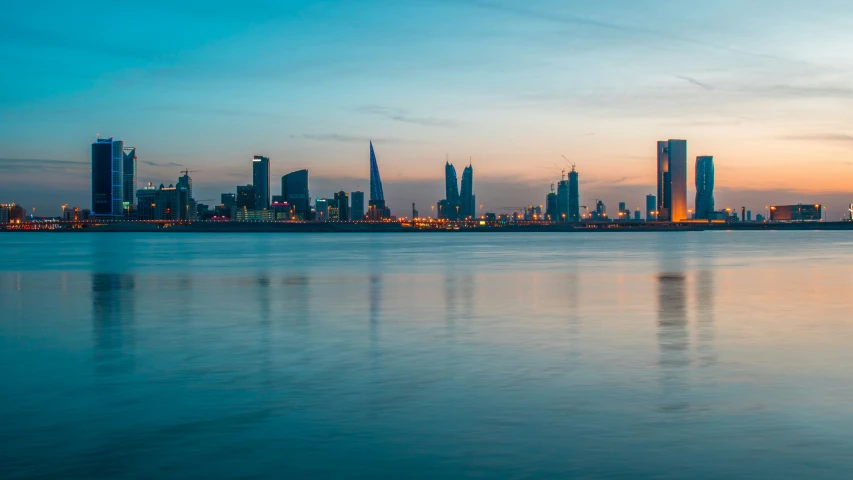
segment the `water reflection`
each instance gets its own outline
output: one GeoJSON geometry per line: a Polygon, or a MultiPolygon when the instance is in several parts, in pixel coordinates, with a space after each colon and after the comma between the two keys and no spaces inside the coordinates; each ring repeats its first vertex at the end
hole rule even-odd
{"type": "Polygon", "coordinates": [[[95,360],[94,365],[97,373],[107,375],[132,371],[135,367],[134,354],[133,322],[135,313],[134,290],[136,281],[134,275],[113,273],[92,273],[91,279],[92,318],[93,338],[95,360]]]}
{"type": "Polygon", "coordinates": [[[687,279],[684,270],[683,260],[677,254],[662,261],[661,270],[657,278],[658,294],[658,331],[659,363],[663,400],[662,411],[682,411],[690,408],[687,399],[687,383],[685,369],[690,366],[686,292],[687,279]]]}
{"type": "Polygon", "coordinates": [[[697,359],[700,366],[705,367],[714,365],[717,360],[717,354],[714,347],[715,337],[715,271],[709,270],[698,271],[694,285],[694,290],[697,336],[697,359]]]}

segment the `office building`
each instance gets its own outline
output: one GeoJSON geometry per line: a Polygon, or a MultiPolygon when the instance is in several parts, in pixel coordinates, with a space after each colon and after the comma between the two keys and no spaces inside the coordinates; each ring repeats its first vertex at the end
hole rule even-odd
{"type": "Polygon", "coordinates": [[[475,198],[473,188],[473,167],[469,161],[469,165],[463,171],[460,196],[460,213],[459,217],[462,219],[471,219],[476,218],[476,209],[475,198]]]}
{"type": "Polygon", "coordinates": [[[696,192],[694,210],[694,219],[710,220],[710,216],[714,211],[715,206],[714,197],[714,162],[712,156],[697,156],[695,167],[695,178],[696,192]]]}
{"type": "Polygon", "coordinates": [[[91,189],[92,215],[104,217],[120,217],[124,215],[124,204],[125,198],[123,192],[124,181],[123,170],[124,163],[123,148],[123,142],[110,137],[108,140],[99,138],[92,144],[91,153],[91,189]]]}
{"type": "Polygon", "coordinates": [[[316,221],[326,222],[330,221],[330,201],[326,199],[319,198],[315,200],[315,217],[316,221]]]}
{"type": "Polygon", "coordinates": [[[270,205],[270,161],[268,157],[257,155],[253,156],[253,180],[255,209],[258,210],[268,209],[270,205]]]}
{"type": "Polygon", "coordinates": [[[658,221],[677,222],[687,219],[687,145],[686,140],[672,140],[657,142],[657,201],[658,221]]]}
{"type": "Polygon", "coordinates": [[[568,197],[568,206],[567,219],[571,222],[580,222],[579,201],[579,180],[578,173],[573,165],[569,174],[568,197]]]}
{"type": "Polygon", "coordinates": [[[377,160],[372,142],[370,142],[370,198],[368,204],[368,219],[375,221],[390,218],[390,210],[385,202],[383,188],[379,172],[377,160]]]}
{"type": "Polygon", "coordinates": [[[558,183],[557,192],[557,213],[559,221],[570,221],[569,210],[570,188],[568,180],[563,179],[558,183]]]}
{"type": "Polygon", "coordinates": [[[182,187],[177,187],[171,184],[167,187],[162,184],[157,189],[149,182],[146,187],[137,191],[137,213],[139,220],[163,220],[188,221],[197,218],[197,212],[191,203],[188,190],[182,187]]]}
{"type": "Polygon", "coordinates": [[[125,147],[123,150],[123,181],[124,209],[129,210],[130,206],[136,206],[136,201],[135,196],[137,188],[137,160],[136,147],[125,147]]]}
{"type": "Polygon", "coordinates": [[[445,218],[452,221],[458,220],[461,206],[459,196],[456,171],[454,166],[447,161],[445,168],[445,181],[446,185],[445,206],[445,218]]]}
{"type": "Polygon", "coordinates": [[[351,193],[350,200],[351,204],[350,211],[350,219],[354,221],[359,221],[363,220],[365,215],[364,192],[356,191],[351,193]]]}
{"type": "Polygon", "coordinates": [[[235,202],[235,206],[237,210],[256,210],[256,206],[255,202],[256,198],[253,185],[248,185],[244,186],[237,186],[236,189],[237,190],[235,202]]]}
{"type": "Polygon", "coordinates": [[[189,220],[197,220],[197,205],[193,197],[192,186],[192,179],[188,176],[189,171],[185,170],[183,176],[179,177],[176,188],[184,190],[186,192],[187,200],[186,208],[189,213],[186,215],[189,220]]]}
{"type": "MultiPolygon", "coordinates": [[[[554,222],[558,221],[562,221],[557,212],[557,195],[553,190],[546,195],[546,211],[545,216],[547,220],[554,222]]],[[[553,183],[551,188],[553,189],[553,183]]]]}
{"type": "Polygon", "coordinates": [[[304,169],[292,172],[282,177],[282,187],[281,196],[284,202],[288,203],[294,206],[294,219],[303,220],[310,220],[310,199],[308,185],[308,170],[304,169]]]}
{"type": "Polygon", "coordinates": [[[340,191],[334,194],[334,200],[336,204],[337,208],[338,216],[338,221],[350,221],[349,204],[349,195],[344,191],[340,191]]]}
{"type": "Polygon", "coordinates": [[[770,221],[790,222],[813,221],[820,221],[822,217],[822,206],[818,204],[808,205],[799,204],[797,205],[781,205],[769,207],[770,215],[770,221]]]}
{"type": "Polygon", "coordinates": [[[638,207],[638,209],[634,211],[634,215],[633,220],[636,221],[641,221],[642,219],[642,214],[640,209],[638,207]]]}
{"type": "Polygon", "coordinates": [[[25,210],[23,207],[14,203],[10,203],[8,204],[0,204],[0,223],[20,223],[24,221],[26,215],[25,210]]]}
{"type": "Polygon", "coordinates": [[[650,222],[652,221],[656,221],[657,219],[656,211],[657,207],[656,197],[650,194],[646,196],[646,221],[650,222]]]}

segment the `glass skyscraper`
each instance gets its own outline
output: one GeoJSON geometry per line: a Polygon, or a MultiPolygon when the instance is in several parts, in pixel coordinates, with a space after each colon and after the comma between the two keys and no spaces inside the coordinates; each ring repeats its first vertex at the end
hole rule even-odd
{"type": "Polygon", "coordinates": [[[98,138],[92,145],[91,164],[91,180],[92,208],[91,213],[96,216],[120,217],[124,215],[124,176],[123,171],[124,163],[123,142],[119,140],[98,138]]]}
{"type": "Polygon", "coordinates": [[[445,205],[445,217],[450,220],[457,220],[460,215],[460,206],[457,176],[455,167],[447,161],[445,168],[445,182],[446,186],[445,205]]]}
{"type": "Polygon", "coordinates": [[[135,199],[137,187],[137,162],[136,147],[128,147],[123,149],[123,190],[124,202],[128,205],[135,205],[136,201],[135,199]]]}
{"type": "Polygon", "coordinates": [[[677,222],[687,219],[687,145],[686,140],[672,140],[657,142],[657,183],[658,221],[677,222]]]}
{"type": "Polygon", "coordinates": [[[714,194],[714,165],[713,156],[697,156],[695,167],[695,182],[696,186],[695,209],[694,219],[710,219],[715,207],[714,194]]]}
{"type": "Polygon", "coordinates": [[[256,155],[253,158],[253,183],[255,199],[255,209],[258,210],[268,209],[270,206],[270,161],[268,157],[256,155]]]}
{"type": "Polygon", "coordinates": [[[350,197],[351,207],[350,212],[351,220],[355,221],[359,221],[364,219],[365,212],[364,207],[364,192],[356,191],[351,193],[350,197]]]}
{"type": "Polygon", "coordinates": [[[579,201],[579,180],[578,173],[573,165],[571,172],[569,174],[568,197],[568,209],[567,220],[570,222],[580,222],[579,201]]]}
{"type": "Polygon", "coordinates": [[[282,186],[281,195],[284,201],[294,206],[294,218],[302,220],[310,220],[310,199],[308,185],[308,170],[305,169],[292,172],[282,177],[282,186]]]}
{"type": "Polygon", "coordinates": [[[461,184],[460,203],[460,212],[459,216],[461,219],[476,218],[476,210],[475,199],[473,191],[473,167],[469,161],[469,165],[463,171],[461,184]]]}

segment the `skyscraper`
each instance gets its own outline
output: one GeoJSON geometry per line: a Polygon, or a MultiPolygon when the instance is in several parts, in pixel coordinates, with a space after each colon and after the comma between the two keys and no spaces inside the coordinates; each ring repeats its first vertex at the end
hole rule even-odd
{"type": "MultiPolygon", "coordinates": [[[[557,194],[552,190],[546,194],[546,220],[553,221],[562,221],[557,212],[557,194]]],[[[553,190],[553,183],[551,187],[553,190]]]]}
{"type": "Polygon", "coordinates": [[[349,195],[345,191],[341,191],[334,194],[334,201],[336,202],[338,211],[338,221],[350,221],[349,204],[349,195]]]}
{"type": "Polygon", "coordinates": [[[237,186],[236,191],[236,208],[239,210],[256,210],[254,187],[253,185],[247,185],[245,186],[237,186]]]}
{"type": "Polygon", "coordinates": [[[378,167],[378,165],[372,142],[370,142],[370,195],[368,213],[369,220],[379,220],[390,217],[390,210],[385,202],[383,189],[378,167]]]}
{"type": "Polygon", "coordinates": [[[646,221],[656,221],[656,216],[655,212],[657,207],[656,197],[650,194],[646,196],[646,221]]]}
{"type": "Polygon", "coordinates": [[[91,171],[92,214],[98,216],[119,217],[124,214],[124,201],[123,186],[124,182],[123,171],[124,160],[123,153],[123,141],[110,139],[98,139],[92,144],[91,171]]]}
{"type": "Polygon", "coordinates": [[[687,147],[686,140],[659,141],[657,145],[658,189],[657,187],[658,220],[672,222],[682,221],[687,218],[687,147]]]}
{"type": "Polygon", "coordinates": [[[356,191],[351,193],[350,198],[351,203],[350,216],[351,220],[356,221],[360,221],[364,219],[365,212],[364,207],[364,192],[356,191]]]}
{"type": "Polygon", "coordinates": [[[694,218],[708,220],[710,219],[715,207],[714,196],[714,165],[713,156],[697,156],[695,167],[695,182],[696,186],[695,207],[695,214],[694,218]]]}
{"type": "Polygon", "coordinates": [[[123,187],[124,203],[128,205],[135,205],[136,201],[135,196],[137,188],[137,162],[136,147],[127,147],[123,149],[123,187]]]}
{"type": "Polygon", "coordinates": [[[308,170],[305,169],[292,172],[282,177],[282,186],[281,195],[284,201],[294,206],[294,218],[302,220],[310,220],[310,199],[308,187],[308,170]]]}
{"type": "Polygon", "coordinates": [[[579,180],[578,173],[573,165],[570,173],[569,174],[568,199],[568,209],[567,220],[571,222],[580,222],[579,201],[579,180]]]}
{"type": "Polygon", "coordinates": [[[558,183],[557,194],[557,220],[563,222],[570,221],[569,212],[570,193],[569,182],[568,180],[563,179],[558,183]]]}
{"type": "Polygon", "coordinates": [[[460,210],[461,206],[460,204],[457,177],[455,167],[447,161],[445,166],[446,196],[445,194],[446,206],[446,217],[450,220],[457,220],[461,214],[460,210]]]}
{"type": "Polygon", "coordinates": [[[463,219],[470,218],[476,218],[476,212],[475,199],[473,191],[473,167],[469,161],[469,165],[463,171],[461,184],[460,203],[460,213],[459,217],[463,219]]]}
{"type": "Polygon", "coordinates": [[[258,210],[268,209],[270,205],[270,161],[268,157],[256,155],[253,158],[253,183],[255,199],[255,209],[258,210]]]}

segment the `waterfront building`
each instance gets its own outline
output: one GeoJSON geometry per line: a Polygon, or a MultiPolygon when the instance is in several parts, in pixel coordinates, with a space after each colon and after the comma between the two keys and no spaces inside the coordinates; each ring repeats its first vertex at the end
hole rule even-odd
{"type": "Polygon", "coordinates": [[[469,165],[463,171],[460,196],[460,219],[476,218],[476,207],[475,198],[473,190],[473,167],[469,161],[469,165]]]}
{"type": "Polygon", "coordinates": [[[20,223],[24,221],[26,214],[25,209],[21,206],[14,203],[7,204],[0,204],[0,224],[7,223],[20,223]]]}
{"type": "Polygon", "coordinates": [[[137,160],[136,147],[125,147],[123,150],[123,204],[124,210],[129,210],[131,206],[136,206],[136,201],[135,196],[137,188],[137,160]]]}
{"type": "Polygon", "coordinates": [[[105,139],[98,138],[91,146],[91,196],[92,212],[93,216],[110,217],[122,217],[124,213],[124,204],[125,198],[123,193],[124,181],[123,171],[124,163],[123,141],[111,138],[105,139]]]}
{"type": "Polygon", "coordinates": [[[244,186],[237,186],[236,189],[237,193],[236,194],[235,206],[237,210],[255,210],[256,206],[255,202],[256,198],[253,185],[248,185],[244,186]]]}
{"type": "Polygon", "coordinates": [[[657,220],[657,216],[654,212],[658,209],[657,200],[654,195],[646,195],[646,222],[653,222],[657,220]]]}
{"type": "Polygon", "coordinates": [[[272,202],[270,209],[272,213],[273,220],[290,220],[294,219],[295,207],[287,202],[272,202]]]}
{"type": "Polygon", "coordinates": [[[351,192],[350,199],[351,204],[350,211],[350,219],[354,221],[359,221],[363,220],[365,215],[364,192],[359,191],[351,192]]]}
{"type": "Polygon", "coordinates": [[[370,145],[370,195],[369,200],[373,201],[384,200],[384,193],[380,175],[379,173],[378,164],[373,146],[371,140],[370,145]]]}
{"type": "Polygon", "coordinates": [[[596,208],[592,213],[592,217],[593,221],[609,221],[606,211],[606,207],[602,200],[598,200],[596,203],[596,208]]]}
{"type": "MultiPolygon", "coordinates": [[[[557,212],[557,195],[553,190],[546,195],[546,211],[545,216],[548,221],[556,222],[559,221],[564,221],[564,219],[560,217],[557,212]]],[[[551,188],[553,189],[553,183],[551,188]]]]}
{"type": "Polygon", "coordinates": [[[580,222],[579,201],[579,180],[578,173],[573,165],[569,174],[568,197],[568,208],[567,219],[571,222],[580,222]]]}
{"type": "Polygon", "coordinates": [[[800,204],[796,205],[781,205],[769,207],[770,215],[770,221],[790,222],[815,221],[820,221],[822,218],[822,206],[819,204],[807,205],[800,204]]]}
{"type": "Polygon", "coordinates": [[[253,180],[255,209],[260,210],[269,208],[270,204],[270,159],[264,156],[256,155],[253,158],[253,180]]]}
{"type": "Polygon", "coordinates": [[[460,212],[460,204],[458,187],[457,182],[457,177],[455,167],[447,161],[445,168],[445,184],[446,190],[445,201],[445,218],[454,221],[458,219],[460,212]]]}
{"type": "Polygon", "coordinates": [[[195,220],[198,218],[197,213],[197,206],[192,193],[192,179],[188,176],[189,171],[185,170],[183,176],[179,177],[176,188],[185,190],[188,201],[186,208],[188,213],[187,218],[191,220],[195,220]]]}
{"type": "Polygon", "coordinates": [[[638,209],[634,211],[634,216],[633,220],[636,221],[641,221],[642,219],[642,214],[640,209],[638,207],[638,209]]]}
{"type": "Polygon", "coordinates": [[[714,163],[713,156],[697,156],[695,167],[695,179],[696,191],[694,209],[694,218],[708,220],[715,207],[714,196],[714,163]]]}
{"type": "Polygon", "coordinates": [[[145,188],[138,190],[136,195],[138,203],[136,209],[139,220],[166,220],[185,221],[197,219],[197,209],[189,196],[189,191],[183,187],[177,187],[171,184],[167,187],[162,184],[157,189],[149,182],[145,188]]]}
{"type": "Polygon", "coordinates": [[[282,187],[281,196],[284,201],[294,206],[295,215],[294,219],[305,220],[310,220],[310,199],[308,185],[308,170],[304,169],[292,172],[282,177],[282,187]]]}
{"type": "Polygon", "coordinates": [[[569,209],[570,190],[569,181],[564,179],[563,179],[558,183],[557,194],[557,214],[560,221],[571,221],[569,209]]]}
{"type": "Polygon", "coordinates": [[[670,140],[666,141],[658,141],[657,146],[657,216],[659,221],[675,222],[685,220],[687,216],[687,140],[670,140]]]}
{"type": "Polygon", "coordinates": [[[344,191],[340,191],[334,194],[334,199],[336,206],[338,214],[338,221],[347,221],[350,219],[349,206],[349,195],[344,191]]]}
{"type": "Polygon", "coordinates": [[[315,200],[315,217],[316,221],[326,222],[330,221],[330,213],[329,209],[330,205],[330,201],[326,199],[319,198],[315,200]]]}

